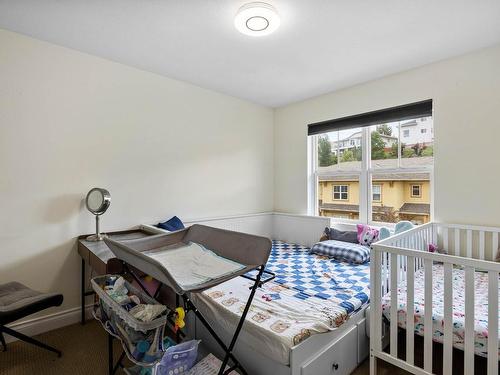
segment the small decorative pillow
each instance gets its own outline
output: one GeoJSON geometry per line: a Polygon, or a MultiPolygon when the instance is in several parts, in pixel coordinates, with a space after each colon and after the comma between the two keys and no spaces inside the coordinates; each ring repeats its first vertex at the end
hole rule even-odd
{"type": "Polygon", "coordinates": [[[334,228],[330,228],[326,227],[325,230],[323,240],[334,240],[352,243],[358,243],[357,236],[357,232],[355,231],[341,231],[334,228]]]}
{"type": "Polygon", "coordinates": [[[357,237],[359,244],[366,246],[371,246],[372,243],[377,241],[379,236],[379,230],[376,229],[364,224],[357,224],[357,237]]]}
{"type": "Polygon", "coordinates": [[[334,240],[326,240],[328,241],[319,242],[313,245],[310,252],[315,254],[327,256],[345,262],[357,264],[363,264],[370,260],[370,247],[359,245],[361,244],[334,240]]]}
{"type": "Polygon", "coordinates": [[[379,240],[382,240],[387,238],[391,236],[391,230],[387,227],[381,227],[379,231],[379,240]]]}
{"type": "Polygon", "coordinates": [[[168,231],[175,231],[180,230],[185,228],[185,227],[181,220],[176,216],[175,216],[170,219],[162,223],[157,224],[157,227],[168,231]]]}
{"type": "Polygon", "coordinates": [[[395,226],[394,230],[394,234],[397,234],[411,229],[416,226],[409,221],[399,221],[395,226]]]}

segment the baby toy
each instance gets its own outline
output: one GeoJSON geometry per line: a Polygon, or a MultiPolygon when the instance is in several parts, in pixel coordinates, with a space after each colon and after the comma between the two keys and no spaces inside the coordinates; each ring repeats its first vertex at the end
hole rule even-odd
{"type": "Polygon", "coordinates": [[[357,224],[358,240],[358,241],[361,245],[370,246],[374,242],[378,240],[379,234],[379,230],[372,228],[367,225],[361,224],[357,224]]]}
{"type": "Polygon", "coordinates": [[[177,309],[176,307],[176,314],[175,323],[174,332],[177,332],[179,328],[180,329],[184,328],[185,324],[184,317],[185,319],[185,312],[183,308],[182,307],[178,307],[177,309]]]}

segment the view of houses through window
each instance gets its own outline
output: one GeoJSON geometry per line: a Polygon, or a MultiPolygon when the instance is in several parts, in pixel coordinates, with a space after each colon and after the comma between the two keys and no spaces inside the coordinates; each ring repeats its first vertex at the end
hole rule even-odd
{"type": "Polygon", "coordinates": [[[391,223],[403,220],[409,220],[416,224],[421,224],[430,221],[431,205],[431,181],[433,162],[433,127],[432,116],[398,122],[387,123],[361,128],[344,129],[316,135],[317,159],[315,174],[317,183],[317,214],[337,218],[391,223]]]}

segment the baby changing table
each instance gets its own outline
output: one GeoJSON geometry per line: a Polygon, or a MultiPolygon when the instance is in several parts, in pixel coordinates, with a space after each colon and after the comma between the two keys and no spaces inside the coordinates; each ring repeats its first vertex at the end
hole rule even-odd
{"type": "MultiPolygon", "coordinates": [[[[225,354],[218,375],[227,374],[234,370],[239,369],[243,375],[247,374],[241,363],[237,360],[232,352],[236,343],[257,288],[261,284],[265,266],[271,251],[271,241],[263,237],[209,227],[201,225],[194,225],[188,228],[171,233],[156,235],[135,240],[121,241],[110,239],[105,239],[106,243],[117,258],[124,262],[125,267],[129,265],[151,276],[159,282],[168,286],[176,293],[178,302],[182,298],[186,312],[192,311],[198,319],[207,329],[221,347],[225,354]],[[244,309],[229,345],[220,338],[191,300],[190,293],[198,293],[239,276],[251,278],[254,282],[244,309]],[[229,271],[219,276],[205,277],[197,283],[184,284],[179,282],[179,269],[168,269],[158,256],[153,254],[164,254],[168,256],[192,243],[199,244],[224,262],[232,262],[235,266],[229,271]],[[224,371],[230,360],[230,368],[224,371]]],[[[188,256],[185,260],[185,266],[181,268],[188,273],[194,269],[188,256]]]]}

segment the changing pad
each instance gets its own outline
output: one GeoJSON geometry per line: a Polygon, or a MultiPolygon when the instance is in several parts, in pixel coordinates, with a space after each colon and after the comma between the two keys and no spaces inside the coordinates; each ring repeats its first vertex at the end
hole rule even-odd
{"type": "Polygon", "coordinates": [[[179,245],[165,249],[156,249],[142,252],[157,261],[170,271],[172,276],[183,289],[190,288],[212,280],[232,274],[244,268],[246,266],[217,255],[212,251],[199,244],[194,242],[189,242],[191,243],[179,245]]]}

